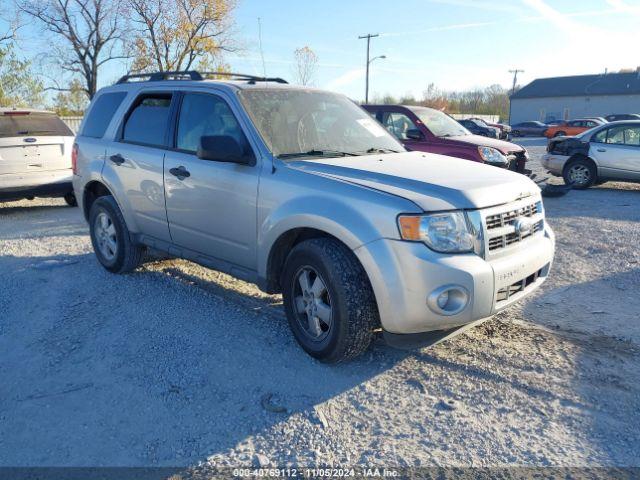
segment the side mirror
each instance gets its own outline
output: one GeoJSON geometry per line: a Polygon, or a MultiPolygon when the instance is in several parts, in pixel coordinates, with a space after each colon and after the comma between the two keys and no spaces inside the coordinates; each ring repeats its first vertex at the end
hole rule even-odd
{"type": "Polygon", "coordinates": [[[234,137],[227,135],[220,135],[216,136],[201,136],[199,146],[197,152],[197,157],[204,160],[251,165],[255,165],[255,160],[251,154],[245,154],[243,148],[234,137]]]}
{"type": "Polygon", "coordinates": [[[418,129],[416,128],[410,128],[412,129],[408,129],[405,133],[405,135],[408,139],[415,140],[422,140],[424,137],[423,133],[418,129]]]}

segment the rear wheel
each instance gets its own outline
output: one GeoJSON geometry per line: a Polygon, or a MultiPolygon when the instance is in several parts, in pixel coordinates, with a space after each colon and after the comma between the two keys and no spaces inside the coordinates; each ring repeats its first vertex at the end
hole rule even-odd
{"type": "Polygon", "coordinates": [[[135,269],[140,263],[145,249],[133,242],[123,216],[113,196],[103,196],[96,199],[91,208],[89,220],[91,241],[97,258],[104,268],[114,273],[126,273],[135,269]]]}
{"type": "Polygon", "coordinates": [[[374,329],[379,326],[379,317],[374,295],[366,273],[353,253],[339,241],[329,238],[320,238],[303,241],[293,249],[286,260],[282,280],[284,305],[290,327],[296,339],[303,349],[312,356],[324,362],[333,363],[356,357],[368,348],[374,336],[374,329]]]}
{"type": "Polygon", "coordinates": [[[77,201],[74,193],[72,192],[68,193],[64,196],[65,203],[66,202],[69,206],[73,207],[77,206],[77,201]]]}
{"type": "Polygon", "coordinates": [[[597,171],[595,166],[592,161],[586,158],[578,158],[568,161],[563,170],[563,176],[564,180],[567,185],[571,184],[576,189],[586,189],[593,185],[597,180],[597,171]]]}

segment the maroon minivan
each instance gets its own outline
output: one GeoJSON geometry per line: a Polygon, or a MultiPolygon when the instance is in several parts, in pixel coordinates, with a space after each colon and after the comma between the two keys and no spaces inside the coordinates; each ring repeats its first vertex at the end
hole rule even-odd
{"type": "Polygon", "coordinates": [[[365,109],[402,142],[404,146],[411,150],[428,152],[466,159],[505,168],[525,174],[532,173],[524,167],[529,157],[526,149],[514,143],[472,134],[454,119],[445,113],[431,108],[416,106],[392,105],[362,105],[365,109]]]}

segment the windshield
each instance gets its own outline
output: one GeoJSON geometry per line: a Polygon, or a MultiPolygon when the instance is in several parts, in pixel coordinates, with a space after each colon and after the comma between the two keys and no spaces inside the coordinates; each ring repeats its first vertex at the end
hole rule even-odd
{"type": "Polygon", "coordinates": [[[26,113],[18,114],[7,114],[0,116],[0,137],[41,136],[74,136],[72,132],[61,119],[52,114],[26,113]]]}
{"type": "Polygon", "coordinates": [[[365,111],[344,96],[327,92],[298,89],[278,89],[260,88],[243,90],[239,94],[242,102],[266,144],[275,156],[320,155],[324,152],[349,155],[371,152],[396,152],[405,151],[404,147],[395,139],[374,119],[365,111]]]}
{"type": "Polygon", "coordinates": [[[433,135],[440,137],[470,135],[471,133],[463,126],[454,119],[441,111],[427,108],[417,108],[412,110],[425,125],[433,135]]]}

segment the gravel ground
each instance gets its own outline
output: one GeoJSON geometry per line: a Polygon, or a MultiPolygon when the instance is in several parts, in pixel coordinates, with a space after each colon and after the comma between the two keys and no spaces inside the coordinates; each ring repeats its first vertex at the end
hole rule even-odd
{"type": "MultiPolygon", "coordinates": [[[[506,466],[640,466],[640,251],[640,185],[606,184],[597,188],[545,201],[548,218],[558,237],[556,262],[550,279],[535,295],[483,325],[433,348],[406,353],[378,344],[358,360],[336,366],[321,365],[303,353],[289,333],[279,297],[263,295],[256,287],[182,260],[151,261],[129,276],[107,274],[96,262],[80,210],[66,207],[61,199],[0,203],[0,466],[120,466],[267,465],[506,466]]],[[[545,149],[539,139],[522,140],[536,158],[545,149]]]]}

